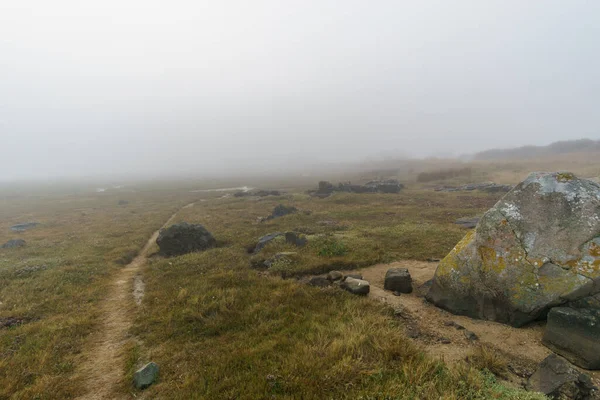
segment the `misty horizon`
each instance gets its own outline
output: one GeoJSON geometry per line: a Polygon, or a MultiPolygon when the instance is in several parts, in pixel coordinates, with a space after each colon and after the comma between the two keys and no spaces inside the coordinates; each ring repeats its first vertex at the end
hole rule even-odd
{"type": "Polygon", "coordinates": [[[548,144],[562,140],[600,137],[600,114],[595,109],[600,100],[600,58],[597,53],[600,4],[581,1],[568,2],[466,1],[453,2],[431,1],[400,4],[388,0],[375,5],[358,1],[285,3],[271,1],[211,3],[109,0],[96,5],[67,0],[50,2],[24,1],[0,5],[0,131],[2,138],[1,181],[93,176],[161,176],[182,174],[205,177],[264,170],[296,170],[318,164],[358,162],[372,158],[410,158],[459,156],[489,149],[548,144]]]}

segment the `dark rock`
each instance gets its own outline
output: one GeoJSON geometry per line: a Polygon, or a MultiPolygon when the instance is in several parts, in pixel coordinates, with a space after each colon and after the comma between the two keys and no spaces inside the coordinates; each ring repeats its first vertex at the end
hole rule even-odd
{"type": "Polygon", "coordinates": [[[284,235],[280,232],[274,232],[276,233],[271,233],[261,237],[258,241],[254,248],[253,253],[256,253],[263,249],[268,243],[277,238],[284,235]]]}
{"type": "Polygon", "coordinates": [[[565,172],[551,173],[533,173],[499,201],[483,215],[475,230],[471,230],[440,263],[436,271],[433,285],[427,295],[428,300],[438,306],[456,314],[506,323],[518,327],[535,320],[544,318],[551,308],[582,299],[600,292],[600,285],[593,283],[600,280],[600,269],[591,266],[600,262],[600,219],[597,214],[600,209],[600,185],[565,172]]]}
{"type": "Polygon", "coordinates": [[[470,218],[461,218],[455,221],[455,224],[459,225],[464,228],[471,229],[475,228],[476,227],[478,222],[479,222],[480,217],[474,217],[470,218]]]}
{"type": "Polygon", "coordinates": [[[159,371],[159,367],[155,362],[150,362],[143,367],[136,371],[134,375],[134,385],[137,389],[141,390],[145,389],[154,383],[158,377],[159,371]]]}
{"type": "Polygon", "coordinates": [[[398,291],[394,291],[393,294],[395,296],[401,296],[402,292],[398,291]]]}
{"type": "Polygon", "coordinates": [[[430,262],[439,262],[442,260],[438,258],[429,258],[425,261],[430,262]]]}
{"type": "Polygon", "coordinates": [[[597,389],[593,384],[589,375],[583,374],[578,371],[567,361],[554,354],[552,354],[542,361],[536,372],[529,379],[526,388],[530,391],[540,392],[554,399],[565,399],[586,400],[596,398],[597,389]]]}
{"type": "Polygon", "coordinates": [[[27,222],[29,223],[24,223],[11,226],[11,228],[10,229],[15,232],[23,232],[27,230],[35,227],[39,225],[39,223],[35,222],[27,222]]]}
{"type": "Polygon", "coordinates": [[[464,332],[463,332],[466,338],[471,341],[475,341],[478,340],[478,336],[473,332],[465,329],[464,332]]]}
{"type": "Polygon", "coordinates": [[[342,280],[344,276],[343,275],[340,271],[330,271],[328,274],[327,279],[331,281],[331,282],[338,281],[342,280]]]}
{"type": "Polygon", "coordinates": [[[285,235],[285,239],[287,243],[294,245],[298,247],[302,247],[306,245],[308,240],[305,236],[297,234],[298,233],[292,232],[286,232],[285,235]]]}
{"type": "Polygon", "coordinates": [[[5,328],[10,328],[12,327],[21,325],[30,321],[30,318],[26,317],[0,317],[0,329],[5,328]]]}
{"type": "Polygon", "coordinates": [[[440,343],[445,344],[450,344],[451,342],[451,340],[447,338],[443,337],[439,339],[440,343]]]}
{"type": "Polygon", "coordinates": [[[369,182],[363,186],[369,189],[373,192],[386,193],[399,193],[405,186],[394,179],[390,179],[388,180],[378,180],[369,182]]]}
{"type": "Polygon", "coordinates": [[[1,248],[7,249],[8,248],[15,248],[24,247],[26,244],[25,240],[21,239],[12,239],[14,240],[10,240],[1,246],[1,248]]]}
{"type": "Polygon", "coordinates": [[[509,185],[496,184],[492,182],[485,182],[483,183],[474,183],[456,187],[450,186],[441,186],[434,189],[436,191],[445,192],[468,191],[478,190],[483,191],[489,193],[501,193],[508,192],[513,189],[513,186],[509,185]]]}
{"type": "Polygon", "coordinates": [[[458,330],[464,330],[465,328],[461,325],[457,323],[454,321],[447,321],[443,323],[445,324],[443,325],[456,328],[458,330]]]}
{"type": "Polygon", "coordinates": [[[156,242],[160,249],[160,253],[166,256],[175,256],[208,249],[216,245],[216,241],[212,234],[201,225],[197,224],[190,224],[183,222],[160,230],[159,235],[156,242]]]}
{"type": "Polygon", "coordinates": [[[367,295],[370,291],[370,286],[369,282],[361,279],[357,279],[347,276],[340,286],[351,293],[358,295],[367,295]]]}
{"type": "Polygon", "coordinates": [[[412,293],[413,290],[412,285],[412,279],[409,272],[407,268],[390,268],[387,272],[385,276],[384,285],[384,290],[396,291],[402,293],[412,293]]]}
{"type": "Polygon", "coordinates": [[[268,218],[267,216],[267,220],[273,219],[281,217],[298,212],[298,209],[292,206],[286,206],[282,204],[278,204],[274,209],[272,213],[268,218]]]}
{"type": "Polygon", "coordinates": [[[283,195],[285,193],[277,190],[257,190],[255,191],[239,191],[235,193],[234,192],[234,197],[248,197],[253,196],[258,197],[279,196],[283,195]]]}
{"type": "Polygon", "coordinates": [[[558,354],[564,357],[576,365],[583,368],[595,370],[600,369],[600,309],[577,309],[566,307],[558,307],[550,310],[547,317],[548,321],[546,327],[543,338],[542,343],[558,354]]]}
{"type": "Polygon", "coordinates": [[[327,278],[319,276],[314,276],[309,280],[309,284],[312,286],[321,287],[326,287],[331,285],[331,283],[327,278]]]}

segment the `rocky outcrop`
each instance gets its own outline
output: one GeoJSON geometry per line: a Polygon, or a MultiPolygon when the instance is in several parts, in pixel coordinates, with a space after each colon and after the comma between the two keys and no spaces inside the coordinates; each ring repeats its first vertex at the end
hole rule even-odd
{"type": "Polygon", "coordinates": [[[583,374],[578,371],[565,360],[553,354],[544,359],[534,374],[529,379],[527,385],[527,390],[542,393],[553,399],[568,400],[588,400],[597,399],[597,387],[593,384],[589,375],[583,374]]]}
{"type": "Polygon", "coordinates": [[[384,283],[384,289],[400,293],[412,293],[413,290],[412,285],[412,279],[410,274],[407,268],[390,268],[386,273],[384,283]]]}
{"type": "Polygon", "coordinates": [[[6,249],[11,248],[18,248],[23,247],[26,245],[26,241],[22,239],[12,239],[3,244],[0,248],[6,249]]]}
{"type": "Polygon", "coordinates": [[[308,192],[313,196],[323,198],[327,197],[336,192],[359,193],[399,193],[405,186],[393,178],[388,180],[374,180],[362,185],[357,185],[350,182],[343,182],[335,186],[331,183],[327,181],[320,181],[317,190],[308,192]]]}
{"type": "Polygon", "coordinates": [[[468,233],[442,261],[436,271],[433,284],[427,295],[428,300],[441,307],[457,314],[507,323],[516,326],[544,317],[551,308],[582,299],[600,292],[600,186],[593,182],[579,178],[569,173],[532,173],[527,179],[519,184],[482,217],[476,229],[468,233]]]}
{"type": "Polygon", "coordinates": [[[548,320],[542,342],[548,347],[556,353],[566,358],[574,364],[583,368],[595,370],[600,369],[600,309],[586,308],[580,309],[568,307],[557,307],[549,311],[548,320]]]}
{"type": "Polygon", "coordinates": [[[212,234],[201,225],[182,222],[160,230],[159,235],[156,242],[160,249],[161,254],[167,256],[175,256],[205,250],[215,246],[216,241],[212,234]]]}
{"type": "Polygon", "coordinates": [[[235,193],[234,192],[234,197],[258,197],[279,196],[285,194],[286,193],[278,190],[256,190],[254,191],[239,191],[235,193]]]}
{"type": "Polygon", "coordinates": [[[282,204],[278,204],[274,209],[271,215],[266,218],[266,220],[270,220],[281,217],[291,214],[297,213],[298,211],[299,210],[295,207],[291,206],[286,206],[282,204]]]}
{"type": "Polygon", "coordinates": [[[480,190],[489,193],[504,193],[508,192],[513,189],[513,186],[509,185],[496,184],[492,182],[485,182],[483,183],[475,183],[459,186],[441,186],[434,189],[435,191],[444,192],[469,191],[480,190]]]}

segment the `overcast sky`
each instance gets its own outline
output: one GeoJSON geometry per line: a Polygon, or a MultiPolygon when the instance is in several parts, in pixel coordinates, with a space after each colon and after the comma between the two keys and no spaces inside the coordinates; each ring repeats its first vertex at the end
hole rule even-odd
{"type": "Polygon", "coordinates": [[[548,143],[561,139],[600,138],[600,2],[573,0],[372,1],[334,0],[212,1],[145,0],[0,0],[0,179],[125,173],[196,172],[200,175],[271,165],[291,166],[328,161],[360,160],[375,154],[409,154],[415,156],[466,153],[489,148],[548,143]]]}

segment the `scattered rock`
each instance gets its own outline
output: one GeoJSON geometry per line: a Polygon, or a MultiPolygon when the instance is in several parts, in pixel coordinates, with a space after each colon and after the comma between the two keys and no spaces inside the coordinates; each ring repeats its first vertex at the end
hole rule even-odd
{"type": "Polygon", "coordinates": [[[337,187],[327,181],[320,181],[318,185],[318,189],[314,191],[309,191],[310,194],[315,197],[324,198],[329,196],[335,192],[360,193],[399,193],[405,186],[394,179],[390,179],[388,180],[376,180],[368,182],[363,185],[357,185],[350,182],[345,182],[339,183],[337,187]]]}
{"type": "Polygon", "coordinates": [[[583,368],[595,370],[600,369],[600,309],[578,309],[566,307],[558,307],[550,310],[546,327],[543,338],[542,343],[558,354],[564,357],[576,365],[583,368]]]}
{"type": "Polygon", "coordinates": [[[475,341],[478,340],[478,336],[473,332],[465,329],[463,333],[466,338],[471,341],[475,341]]]}
{"type": "Polygon", "coordinates": [[[479,190],[484,191],[490,193],[497,193],[508,192],[513,189],[513,186],[507,185],[496,184],[492,182],[484,182],[482,183],[474,183],[456,187],[454,186],[441,186],[434,189],[436,191],[445,192],[468,191],[479,190]]]}
{"type": "Polygon", "coordinates": [[[454,321],[447,321],[443,323],[445,324],[443,325],[456,328],[458,330],[463,330],[466,328],[461,325],[457,323],[454,321]]]}
{"type": "Polygon", "coordinates": [[[552,353],[551,355],[544,359],[534,374],[529,378],[526,388],[530,391],[540,392],[554,399],[581,400],[585,400],[595,398],[598,390],[593,384],[589,375],[580,373],[567,361],[552,353]]]}
{"type": "Polygon", "coordinates": [[[39,222],[30,222],[26,223],[18,224],[11,226],[11,228],[10,229],[15,232],[23,232],[29,229],[31,229],[41,224],[37,223],[39,222]]]}
{"type": "Polygon", "coordinates": [[[1,248],[7,249],[10,248],[18,248],[23,247],[26,245],[26,241],[22,239],[12,239],[14,240],[10,240],[1,246],[1,248]]]}
{"type": "Polygon", "coordinates": [[[440,343],[445,344],[450,344],[452,343],[450,339],[443,337],[442,337],[439,339],[440,343]]]}
{"type": "Polygon", "coordinates": [[[480,219],[480,217],[474,217],[470,218],[461,218],[455,221],[455,224],[459,225],[464,228],[471,229],[475,228],[480,219]]]}
{"type": "Polygon", "coordinates": [[[136,371],[134,375],[134,385],[137,389],[141,390],[145,389],[154,383],[158,377],[159,371],[159,367],[155,362],[150,362],[143,367],[136,371]]]}
{"type": "Polygon", "coordinates": [[[411,317],[410,313],[404,306],[398,305],[394,310],[394,315],[395,317],[399,317],[405,319],[410,319],[411,317]]]}
{"type": "Polygon", "coordinates": [[[412,293],[413,290],[412,285],[412,279],[409,272],[407,268],[390,268],[386,273],[384,283],[384,289],[396,292],[405,293],[412,293]]]}
{"type": "Polygon", "coordinates": [[[285,239],[287,243],[294,245],[298,247],[302,247],[306,245],[308,241],[308,240],[305,236],[298,234],[295,232],[286,232],[285,235],[285,239]]]}
{"type": "Polygon", "coordinates": [[[212,234],[201,225],[197,224],[190,224],[183,222],[160,230],[159,235],[156,242],[160,249],[160,253],[166,256],[175,256],[208,249],[216,245],[216,241],[212,234]]]}
{"type": "Polygon", "coordinates": [[[271,215],[266,218],[266,220],[269,220],[281,217],[298,212],[298,208],[291,206],[286,206],[282,204],[278,204],[274,209],[271,215]]]}
{"type": "Polygon", "coordinates": [[[340,281],[344,278],[343,274],[339,271],[330,271],[327,276],[327,279],[332,282],[339,281],[340,281]]]}
{"type": "Polygon", "coordinates": [[[276,233],[271,233],[261,237],[258,241],[254,248],[253,253],[257,253],[265,247],[268,243],[277,238],[284,235],[280,232],[274,232],[276,233]]]}
{"type": "Polygon", "coordinates": [[[321,287],[327,287],[331,285],[331,283],[327,278],[319,276],[314,276],[309,280],[309,284],[312,286],[321,287]]]}
{"type": "Polygon", "coordinates": [[[258,190],[254,191],[239,191],[235,193],[234,192],[234,197],[248,197],[252,196],[257,197],[278,196],[285,194],[284,192],[277,190],[258,190]]]}
{"type": "Polygon", "coordinates": [[[410,325],[406,327],[405,332],[408,337],[411,338],[415,339],[421,336],[421,332],[418,326],[414,325],[410,325]]]}
{"type": "Polygon", "coordinates": [[[0,317],[0,329],[5,328],[10,328],[12,327],[21,325],[30,321],[30,318],[24,317],[0,317]]]}
{"type": "Polygon", "coordinates": [[[370,286],[369,282],[361,279],[356,279],[349,276],[342,282],[341,287],[343,288],[351,293],[358,295],[367,295],[370,291],[370,286]]]}
{"type": "Polygon", "coordinates": [[[456,314],[507,323],[517,327],[545,316],[551,308],[595,294],[599,292],[600,269],[592,266],[600,261],[600,219],[597,214],[600,209],[600,185],[565,172],[560,173],[533,173],[506,195],[482,217],[476,229],[469,232],[442,261],[436,271],[433,284],[426,298],[438,306],[456,314]]]}

